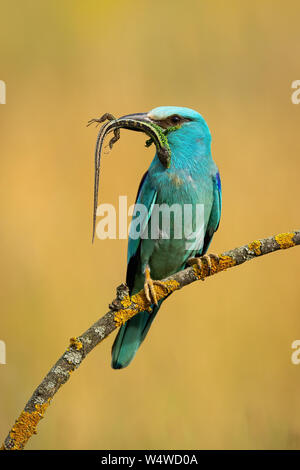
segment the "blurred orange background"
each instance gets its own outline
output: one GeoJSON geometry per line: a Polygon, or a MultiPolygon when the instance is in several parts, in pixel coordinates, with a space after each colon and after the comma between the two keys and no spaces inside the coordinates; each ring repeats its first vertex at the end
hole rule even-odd
{"type": "MultiPolygon", "coordinates": [[[[295,1],[132,1],[66,0],[9,2],[0,0],[0,79],[7,83],[7,105],[0,105],[1,268],[0,273],[1,308],[0,337],[7,345],[7,365],[1,365],[0,435],[3,440],[36,386],[66,348],[70,337],[79,335],[105,312],[126,272],[127,240],[91,241],[95,129],[84,127],[89,119],[110,112],[117,116],[146,111],[161,105],[191,106],[207,119],[213,137],[212,152],[221,173],[223,189],[223,209],[220,227],[210,248],[216,254],[256,239],[299,228],[300,106],[291,103],[291,83],[299,77],[299,3],[295,1]]],[[[174,294],[163,306],[147,338],[130,367],[119,372],[110,369],[111,336],[88,356],[80,368],[57,394],[27,449],[231,449],[300,448],[300,366],[291,364],[292,342],[300,337],[299,247],[258,259],[174,294]]],[[[117,204],[119,195],[128,195],[129,204],[133,203],[141,177],[153,158],[153,148],[144,148],[145,136],[122,130],[122,137],[109,155],[103,157],[99,201],[117,204]]]]}

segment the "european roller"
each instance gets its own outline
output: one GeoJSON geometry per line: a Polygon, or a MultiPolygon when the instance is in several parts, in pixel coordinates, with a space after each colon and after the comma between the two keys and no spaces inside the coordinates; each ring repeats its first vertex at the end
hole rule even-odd
{"type": "Polygon", "coordinates": [[[162,279],[184,269],[187,265],[206,253],[213,236],[219,225],[221,210],[221,183],[218,169],[212,158],[211,149],[211,135],[205,120],[197,111],[183,107],[163,106],[158,107],[147,113],[142,113],[125,116],[115,121],[115,127],[126,127],[134,130],[143,131],[150,126],[161,131],[166,135],[170,152],[170,159],[157,151],[149,168],[142,178],[138,191],[135,206],[138,209],[134,212],[129,233],[126,282],[131,296],[144,288],[146,296],[151,305],[151,311],[140,312],[121,326],[112,348],[112,367],[117,370],[129,365],[146,336],[153,321],[164,300],[157,301],[155,286],[162,279]],[[164,227],[163,217],[156,208],[169,208],[169,226],[164,227]],[[132,230],[137,228],[137,217],[139,222],[139,232],[132,230]],[[139,210],[140,205],[144,207],[144,211],[139,210]],[[185,208],[189,208],[191,212],[185,212],[185,208]],[[201,208],[198,214],[196,208],[201,208]],[[173,211],[174,207],[179,212],[173,211]]]}

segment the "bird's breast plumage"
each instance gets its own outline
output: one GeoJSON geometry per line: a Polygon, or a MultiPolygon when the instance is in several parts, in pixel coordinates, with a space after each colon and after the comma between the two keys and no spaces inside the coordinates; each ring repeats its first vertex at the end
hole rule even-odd
{"type": "MultiPolygon", "coordinates": [[[[181,211],[181,218],[175,214],[170,220],[169,238],[164,231],[164,227],[158,227],[156,239],[149,237],[141,241],[141,273],[147,264],[150,266],[151,274],[154,279],[161,279],[183,268],[188,258],[194,255],[202,250],[204,237],[213,201],[213,184],[211,176],[211,165],[201,166],[197,169],[189,167],[177,169],[173,167],[168,170],[158,171],[154,164],[149,171],[149,184],[156,189],[157,195],[155,203],[157,209],[165,205],[172,210],[177,205],[177,210],[181,211]],[[192,244],[189,239],[190,235],[195,232],[195,213],[197,204],[203,207],[203,227],[202,232],[198,234],[198,240],[192,244]],[[186,217],[185,209],[193,211],[192,217],[186,217]],[[176,238],[176,234],[181,232],[182,238],[176,238]]],[[[150,235],[153,224],[157,224],[157,219],[151,214],[148,226],[150,235]]]]}

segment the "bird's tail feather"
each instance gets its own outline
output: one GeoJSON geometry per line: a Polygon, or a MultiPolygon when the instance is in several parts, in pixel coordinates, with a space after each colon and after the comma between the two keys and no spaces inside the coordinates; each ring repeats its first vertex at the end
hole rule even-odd
{"type": "Polygon", "coordinates": [[[113,344],[112,351],[112,368],[117,369],[127,367],[134,357],[139,347],[145,338],[156,315],[164,299],[159,301],[157,306],[152,306],[152,312],[143,311],[134,316],[134,317],[126,322],[126,324],[121,326],[113,344]]]}

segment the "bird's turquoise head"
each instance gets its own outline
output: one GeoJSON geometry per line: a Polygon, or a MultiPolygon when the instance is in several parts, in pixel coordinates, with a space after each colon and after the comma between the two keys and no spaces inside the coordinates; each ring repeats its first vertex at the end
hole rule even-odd
{"type": "Polygon", "coordinates": [[[211,135],[207,124],[203,117],[197,112],[189,108],[184,107],[166,106],[161,106],[154,109],[147,113],[147,118],[163,129],[168,141],[172,156],[172,151],[189,150],[189,154],[191,152],[200,156],[206,155],[210,155],[211,139],[211,135]]]}
{"type": "Polygon", "coordinates": [[[210,155],[211,135],[208,127],[203,117],[197,112],[189,108],[172,106],[162,106],[153,109],[147,113],[141,113],[124,116],[116,121],[120,125],[128,122],[131,129],[146,132],[152,138],[145,144],[149,146],[152,142],[156,143],[158,156],[165,169],[169,167],[173,156],[178,155],[193,155],[194,158],[201,157],[210,155]],[[154,138],[149,131],[156,133],[154,138]],[[163,153],[162,149],[167,151],[163,153]]]}

